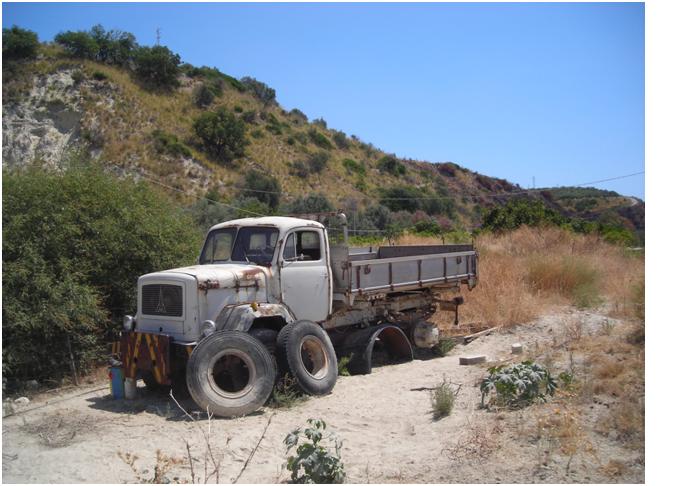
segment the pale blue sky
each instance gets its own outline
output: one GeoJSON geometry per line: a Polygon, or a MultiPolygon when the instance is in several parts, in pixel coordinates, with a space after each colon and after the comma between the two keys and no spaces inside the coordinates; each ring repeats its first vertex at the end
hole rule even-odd
{"type": "MultiPolygon", "coordinates": [[[[537,187],[573,184],[644,171],[644,5],[636,4],[148,4],[3,4],[3,28],[15,24],[35,31],[44,42],[62,30],[87,29],[98,23],[134,33],[141,44],[153,44],[157,27],[161,29],[161,41],[191,64],[215,66],[234,77],[253,76],[276,88],[279,104],[288,109],[298,107],[311,118],[324,117],[330,127],[346,131],[400,156],[433,161],[452,161],[487,175],[500,176],[528,188],[535,176],[537,187]]],[[[643,175],[595,185],[643,198],[643,175]]]]}

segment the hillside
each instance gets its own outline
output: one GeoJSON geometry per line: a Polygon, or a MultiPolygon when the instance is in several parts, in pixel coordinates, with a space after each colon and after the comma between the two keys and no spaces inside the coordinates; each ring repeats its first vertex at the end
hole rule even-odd
{"type": "MultiPolygon", "coordinates": [[[[241,81],[213,69],[180,64],[176,84],[170,89],[151,88],[126,66],[79,57],[56,44],[41,44],[34,59],[3,63],[3,167],[21,167],[35,161],[56,168],[79,147],[120,174],[153,179],[176,189],[182,204],[191,204],[196,197],[207,196],[228,203],[251,196],[266,202],[269,191],[280,193],[276,204],[270,204],[270,211],[280,210],[298,197],[315,193],[324,194],[333,207],[351,212],[386,206],[404,226],[429,217],[443,226],[470,230],[479,226],[485,209],[515,198],[535,198],[566,216],[614,222],[637,232],[644,228],[644,203],[598,191],[585,196],[578,192],[571,197],[559,189],[529,192],[505,180],[482,175],[450,162],[440,163],[401,159],[375,148],[372,144],[328,127],[323,120],[310,120],[299,110],[286,111],[277,104],[274,90],[249,77],[241,81]],[[194,124],[206,113],[222,113],[244,126],[244,151],[227,157],[211,152],[198,137],[194,124]],[[244,179],[249,170],[275,180],[274,185],[252,184],[244,179]]],[[[377,229],[378,223],[362,219],[356,227],[377,229]]]]}

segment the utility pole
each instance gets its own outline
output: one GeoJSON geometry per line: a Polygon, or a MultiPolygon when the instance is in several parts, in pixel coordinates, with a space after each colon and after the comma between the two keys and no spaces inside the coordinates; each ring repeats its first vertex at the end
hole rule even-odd
{"type": "Polygon", "coordinates": [[[535,176],[532,176],[532,189],[535,189],[535,176]]]}
{"type": "Polygon", "coordinates": [[[159,46],[160,44],[160,36],[161,30],[162,29],[158,28],[156,30],[156,45],[159,46]]]}

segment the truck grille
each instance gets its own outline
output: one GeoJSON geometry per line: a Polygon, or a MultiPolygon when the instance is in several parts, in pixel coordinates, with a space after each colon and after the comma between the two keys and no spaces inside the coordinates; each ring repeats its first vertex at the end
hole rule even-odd
{"type": "Polygon", "coordinates": [[[181,317],[183,314],[183,297],[182,286],[165,284],[152,284],[142,286],[142,313],[146,315],[151,315],[181,317]]]}

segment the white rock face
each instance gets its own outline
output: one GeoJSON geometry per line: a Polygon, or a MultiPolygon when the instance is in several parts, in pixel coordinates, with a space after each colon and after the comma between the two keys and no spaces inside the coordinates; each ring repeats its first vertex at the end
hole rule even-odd
{"type": "Polygon", "coordinates": [[[46,166],[57,167],[70,146],[78,140],[82,113],[80,93],[71,76],[73,70],[65,70],[35,78],[33,86],[28,96],[20,102],[3,104],[3,164],[7,166],[22,166],[39,159],[46,166]]]}

